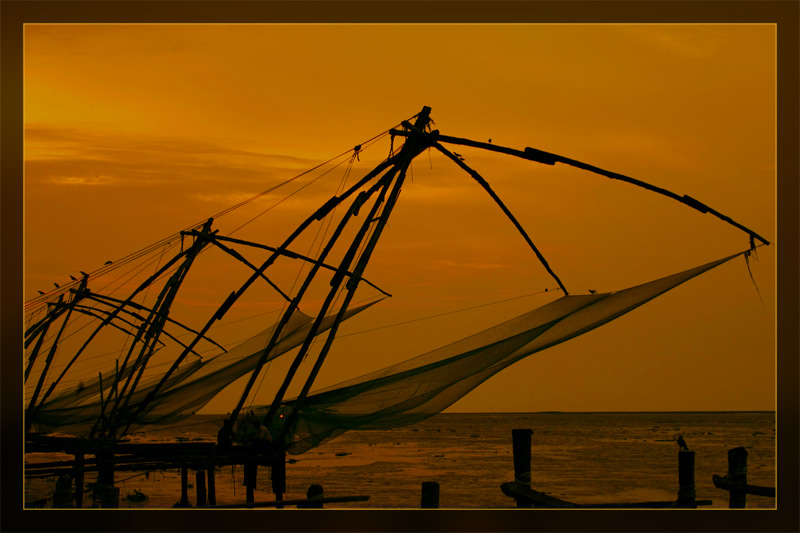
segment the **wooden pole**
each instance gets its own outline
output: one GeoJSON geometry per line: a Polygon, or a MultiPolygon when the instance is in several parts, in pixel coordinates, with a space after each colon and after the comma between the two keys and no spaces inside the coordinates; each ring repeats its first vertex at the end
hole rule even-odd
{"type": "Polygon", "coordinates": [[[178,505],[180,507],[189,507],[188,494],[188,468],[184,466],[185,467],[181,467],[181,498],[178,505]]]}
{"type": "Polygon", "coordinates": [[[119,506],[119,488],[114,486],[114,450],[106,449],[97,452],[96,456],[98,461],[98,480],[101,492],[101,508],[115,508],[119,506]]]}
{"type": "MultiPolygon", "coordinates": [[[[275,451],[275,456],[272,462],[271,471],[272,490],[275,495],[275,500],[278,502],[282,502],[284,493],[286,492],[286,453],[282,446],[278,445],[275,451]]],[[[281,503],[275,506],[280,509],[284,507],[281,503]]]]}
{"type": "Polygon", "coordinates": [[[246,503],[254,503],[254,490],[256,485],[258,465],[254,461],[248,460],[244,465],[244,484],[246,488],[246,503]]]}
{"type": "MultiPolygon", "coordinates": [[[[531,488],[531,469],[532,459],[531,455],[532,437],[533,431],[530,429],[512,429],[513,460],[515,476],[515,483],[531,488]]],[[[531,507],[531,503],[517,500],[517,507],[531,507]]]]}
{"type": "Polygon", "coordinates": [[[214,466],[210,466],[207,470],[208,486],[208,505],[212,506],[216,505],[215,486],[215,470],[214,466]]]}
{"type": "Polygon", "coordinates": [[[679,473],[679,488],[677,502],[680,506],[696,507],[695,474],[695,451],[678,451],[679,473]]]}
{"type": "Polygon", "coordinates": [[[421,508],[439,508],[439,491],[440,487],[438,482],[423,482],[422,485],[421,504],[421,508]]]}
{"type": "Polygon", "coordinates": [[[746,492],[743,490],[738,490],[733,486],[739,486],[744,488],[747,482],[747,450],[743,447],[738,447],[728,451],[728,473],[727,478],[733,485],[729,491],[730,495],[729,504],[729,508],[746,508],[746,492]]]}
{"type": "Polygon", "coordinates": [[[205,471],[201,469],[196,471],[196,481],[195,485],[196,491],[196,507],[205,507],[207,503],[206,484],[205,471]]]}
{"type": "Polygon", "coordinates": [[[83,501],[84,479],[84,453],[81,451],[76,451],[75,456],[74,476],[75,478],[75,508],[82,508],[83,501]]]}

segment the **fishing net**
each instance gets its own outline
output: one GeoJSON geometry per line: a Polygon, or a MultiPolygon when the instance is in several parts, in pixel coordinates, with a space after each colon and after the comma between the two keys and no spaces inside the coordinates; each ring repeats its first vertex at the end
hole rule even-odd
{"type": "MultiPolygon", "coordinates": [[[[195,413],[232,382],[253,371],[261,358],[274,331],[273,325],[228,351],[208,359],[189,362],[172,374],[130,426],[130,432],[145,425],[173,423],[195,413]]],[[[101,413],[100,377],[71,388],[46,401],[36,415],[34,426],[41,434],[54,430],[78,436],[87,436],[101,413]]],[[[281,339],[268,354],[265,361],[270,361],[302,344],[312,328],[313,318],[295,310],[283,331],[281,339]]],[[[141,381],[128,403],[129,412],[135,412],[140,404],[162,379],[162,373],[141,381]]],[[[106,399],[113,392],[111,383],[114,370],[109,370],[105,375],[103,394],[106,399]]],[[[322,322],[318,334],[325,332],[334,324],[335,316],[326,316],[322,322]]],[[[378,302],[372,302],[347,311],[344,318],[349,318],[378,302]]],[[[121,371],[121,380],[127,378],[132,369],[121,371]]]]}
{"type": "MultiPolygon", "coordinates": [[[[610,293],[566,296],[479,333],[404,362],[321,390],[308,396],[299,406],[299,415],[287,443],[287,451],[292,454],[300,454],[348,430],[355,429],[388,429],[419,422],[443,410],[465,395],[494,374],[525,357],[587,332],[615,319],[688,280],[741,254],[735,255],[634,287],[610,293]]],[[[293,400],[282,407],[284,413],[295,406],[293,400]]]]}

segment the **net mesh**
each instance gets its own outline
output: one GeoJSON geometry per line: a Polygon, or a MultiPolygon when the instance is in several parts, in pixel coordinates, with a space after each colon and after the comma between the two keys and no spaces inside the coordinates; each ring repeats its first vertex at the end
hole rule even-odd
{"type": "MultiPolygon", "coordinates": [[[[299,407],[299,415],[287,443],[287,452],[294,454],[302,453],[348,430],[355,429],[386,429],[416,423],[442,411],[496,373],[523,358],[587,332],[613,320],[686,281],[739,255],[726,258],[647,283],[612,293],[566,296],[479,333],[404,362],[321,390],[308,396],[299,407]]],[[[295,401],[288,401],[285,410],[292,408],[295,401]]]]}
{"type": "MultiPolygon", "coordinates": [[[[253,371],[264,352],[275,328],[271,326],[226,352],[206,360],[196,360],[186,364],[171,375],[130,427],[130,431],[146,425],[171,423],[193,415],[222,390],[237,379],[253,371]]],[[[46,402],[36,415],[34,426],[39,432],[44,433],[55,430],[78,436],[87,436],[101,413],[100,377],[64,391],[46,402]]],[[[312,326],[313,319],[299,311],[295,311],[283,331],[281,339],[268,354],[265,361],[270,361],[300,345],[307,337],[312,326]]],[[[129,401],[129,409],[134,413],[140,404],[162,379],[162,373],[142,381],[129,401]]],[[[111,376],[115,375],[113,370],[103,374],[103,397],[107,398],[114,393],[111,376]]],[[[334,322],[335,316],[328,316],[323,319],[318,334],[327,331],[334,322]]],[[[372,302],[347,311],[344,318],[349,318],[376,303],[372,302]]],[[[121,382],[133,369],[129,368],[121,373],[121,382]]]]}

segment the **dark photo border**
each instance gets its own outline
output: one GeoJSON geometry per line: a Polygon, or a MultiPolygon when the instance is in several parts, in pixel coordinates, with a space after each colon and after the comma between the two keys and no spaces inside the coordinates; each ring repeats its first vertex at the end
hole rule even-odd
{"type": "Polygon", "coordinates": [[[798,268],[799,188],[798,87],[800,0],[596,1],[437,1],[280,1],[37,1],[3,0],[0,4],[2,23],[2,166],[0,185],[1,276],[2,328],[0,359],[2,426],[2,476],[0,531],[728,531],[800,531],[798,484],[798,427],[800,419],[798,308],[800,272],[798,268]],[[777,25],[778,71],[777,127],[778,189],[778,297],[777,332],[778,354],[777,389],[778,465],[776,510],[571,511],[563,510],[516,511],[512,510],[348,510],[271,512],[166,510],[27,511],[22,508],[23,451],[21,390],[22,348],[23,205],[22,112],[23,24],[28,23],[230,23],[234,22],[467,23],[535,22],[540,23],[768,23],[777,25]]]}

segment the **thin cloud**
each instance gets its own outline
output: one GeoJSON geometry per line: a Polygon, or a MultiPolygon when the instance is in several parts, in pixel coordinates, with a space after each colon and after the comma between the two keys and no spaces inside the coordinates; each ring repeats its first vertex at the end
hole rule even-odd
{"type": "Polygon", "coordinates": [[[204,182],[218,183],[223,176],[229,186],[245,185],[248,190],[255,184],[267,186],[291,177],[320,162],[279,154],[270,154],[231,149],[222,145],[189,139],[111,135],[81,130],[30,126],[25,130],[26,166],[26,180],[30,183],[41,182],[74,185],[150,185],[154,183],[192,183],[193,187],[204,182]]]}

